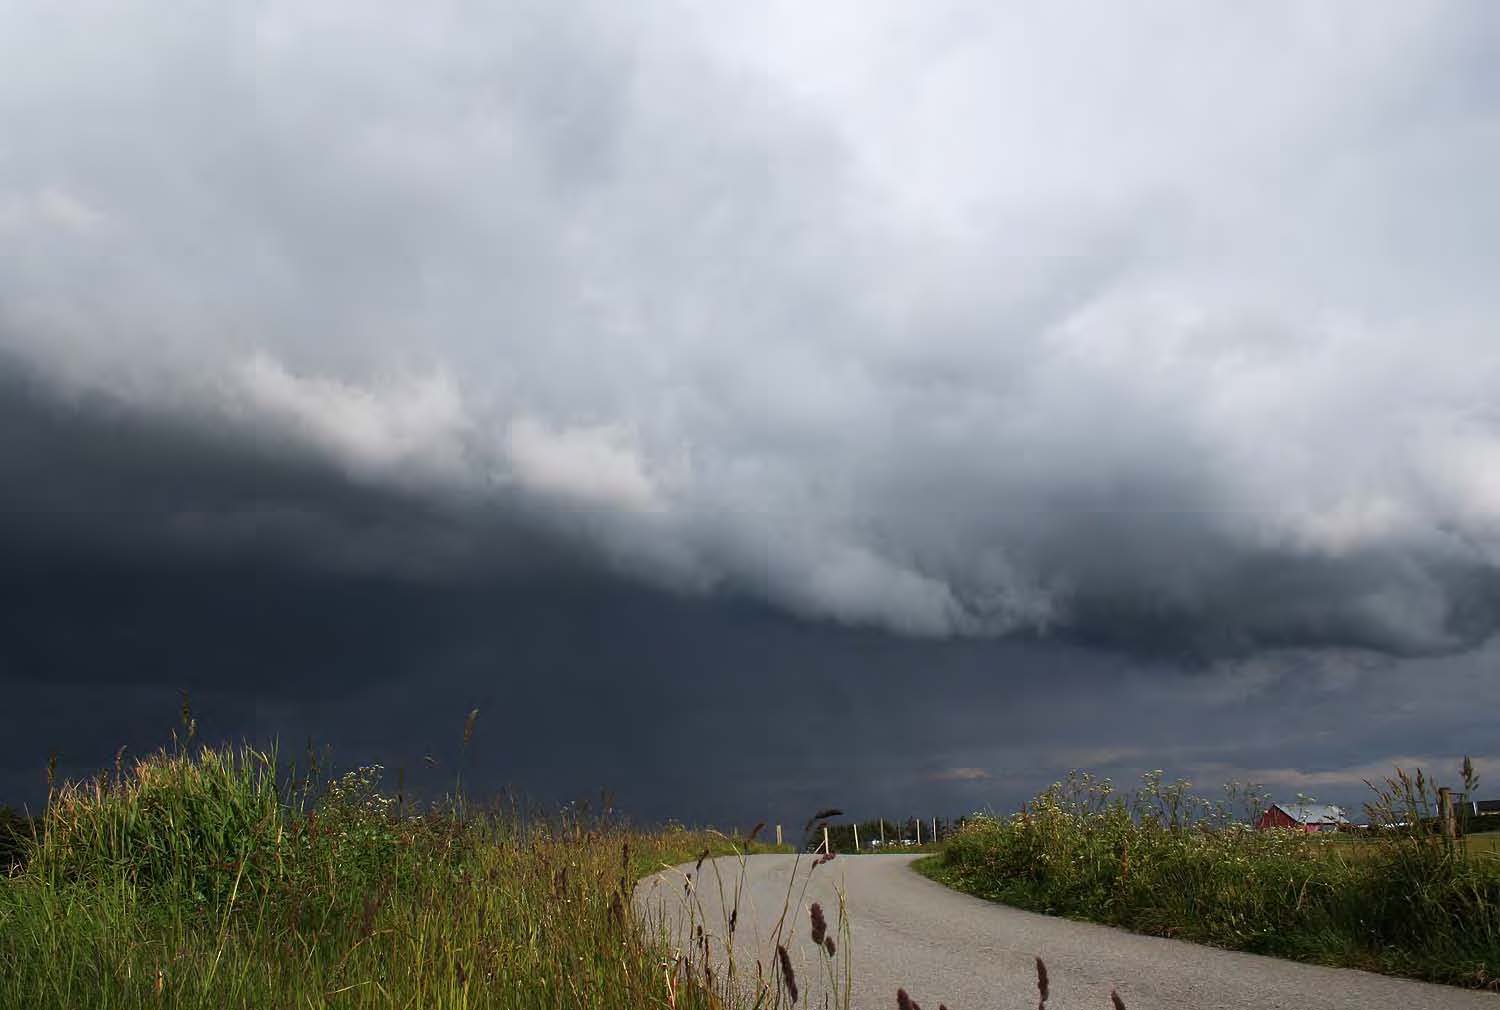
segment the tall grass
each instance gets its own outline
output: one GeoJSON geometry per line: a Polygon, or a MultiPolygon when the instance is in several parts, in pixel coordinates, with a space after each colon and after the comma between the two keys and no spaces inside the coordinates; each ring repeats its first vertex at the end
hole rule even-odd
{"type": "Polygon", "coordinates": [[[298,1007],[708,1008],[721,1005],[705,990],[676,980],[672,955],[631,922],[630,899],[635,880],[650,869],[738,848],[722,835],[680,830],[633,832],[583,813],[539,819],[508,810],[477,810],[449,802],[411,814],[382,789],[379,768],[360,769],[321,785],[278,767],[275,754],[248,748],[155,754],[86,784],[65,785],[54,791],[22,871],[0,882],[0,1006],[33,1008],[298,1007]]]}
{"type": "Polygon", "coordinates": [[[1500,976],[1500,860],[1444,839],[1423,815],[1434,808],[1432,784],[1401,773],[1378,786],[1371,811],[1386,828],[1363,834],[1310,835],[1289,831],[1256,831],[1223,803],[1206,802],[1188,793],[1185,782],[1166,786],[1157,776],[1130,797],[1116,795],[1107,782],[1079,774],[1048,789],[1013,817],[974,817],[950,840],[944,853],[923,868],[932,875],[972,894],[1035,910],[1122,926],[1137,931],[1327,964],[1350,966],[1475,987],[1492,987],[1500,976]]]}

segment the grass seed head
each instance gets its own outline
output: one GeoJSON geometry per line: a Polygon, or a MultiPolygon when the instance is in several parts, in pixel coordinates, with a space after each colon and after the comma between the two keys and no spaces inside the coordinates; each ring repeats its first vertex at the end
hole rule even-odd
{"type": "Polygon", "coordinates": [[[792,1004],[795,1005],[799,996],[799,992],[794,969],[785,945],[777,944],[777,953],[783,982],[792,1004]]]}
{"type": "Polygon", "coordinates": [[[839,816],[843,814],[843,810],[836,808],[825,808],[819,810],[809,819],[804,828],[804,831],[810,830],[815,823],[839,816]]]}
{"type": "Polygon", "coordinates": [[[810,907],[811,937],[814,944],[822,945],[827,933],[827,923],[820,903],[814,901],[810,907]]]}

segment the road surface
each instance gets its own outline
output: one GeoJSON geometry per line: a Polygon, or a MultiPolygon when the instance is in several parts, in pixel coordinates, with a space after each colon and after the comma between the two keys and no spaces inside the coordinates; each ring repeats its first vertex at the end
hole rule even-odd
{"type": "MultiPolygon", "coordinates": [[[[768,972],[775,958],[776,923],[789,906],[783,935],[802,990],[798,1006],[821,1008],[830,989],[829,960],[809,939],[808,907],[820,901],[832,926],[837,923],[838,890],[846,897],[851,939],[853,1007],[863,1010],[894,1008],[898,986],[928,1010],[1020,1010],[1037,1005],[1034,956],[1045,959],[1051,980],[1048,1010],[1109,1009],[1111,988],[1117,988],[1129,1010],[1369,1010],[1372,1006],[1397,1010],[1500,1010],[1500,996],[1232,952],[1021,911],[954,892],[913,872],[909,855],[843,856],[814,869],[809,856],[761,855],[748,858],[743,880],[737,858],[705,861],[689,892],[684,890],[691,864],[648,877],[636,888],[636,905],[654,929],[666,929],[677,947],[702,950],[694,941],[697,925],[703,925],[720,978],[726,969],[726,924],[740,890],[734,935],[735,976],[753,985],[757,957],[768,972]]],[[[832,965],[842,975],[844,948],[832,965]]]]}

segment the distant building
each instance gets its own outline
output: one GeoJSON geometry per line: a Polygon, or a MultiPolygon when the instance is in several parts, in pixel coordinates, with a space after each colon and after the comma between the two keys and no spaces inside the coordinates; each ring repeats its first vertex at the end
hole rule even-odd
{"type": "Polygon", "coordinates": [[[1340,807],[1329,804],[1274,804],[1264,812],[1256,824],[1257,829],[1264,830],[1274,828],[1297,830],[1313,833],[1335,830],[1350,823],[1340,807]]]}
{"type": "Polygon", "coordinates": [[[1469,801],[1474,815],[1500,813],[1500,800],[1494,799],[1488,800],[1479,800],[1469,801]]]}

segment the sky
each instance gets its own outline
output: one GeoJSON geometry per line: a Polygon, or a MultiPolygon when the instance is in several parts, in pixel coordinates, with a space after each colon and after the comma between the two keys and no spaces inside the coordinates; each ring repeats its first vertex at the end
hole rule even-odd
{"type": "Polygon", "coordinates": [[[368,762],[559,802],[610,790],[634,817],[746,824],[831,804],[874,815],[1005,810],[1074,766],[1130,780],[1157,767],[1212,790],[1230,778],[1358,806],[1366,780],[1399,762],[1446,770],[1468,752],[1500,791],[1492,712],[1500,697],[1500,245],[1500,7],[1476,3],[853,3],[271,3],[192,9],[149,3],[0,3],[0,597],[0,799],[35,804],[48,754],[74,776],[166,742],[186,691],[206,739],[328,745],[341,765],[368,762]],[[479,707],[474,745],[458,748],[464,715],[479,707]]]}

